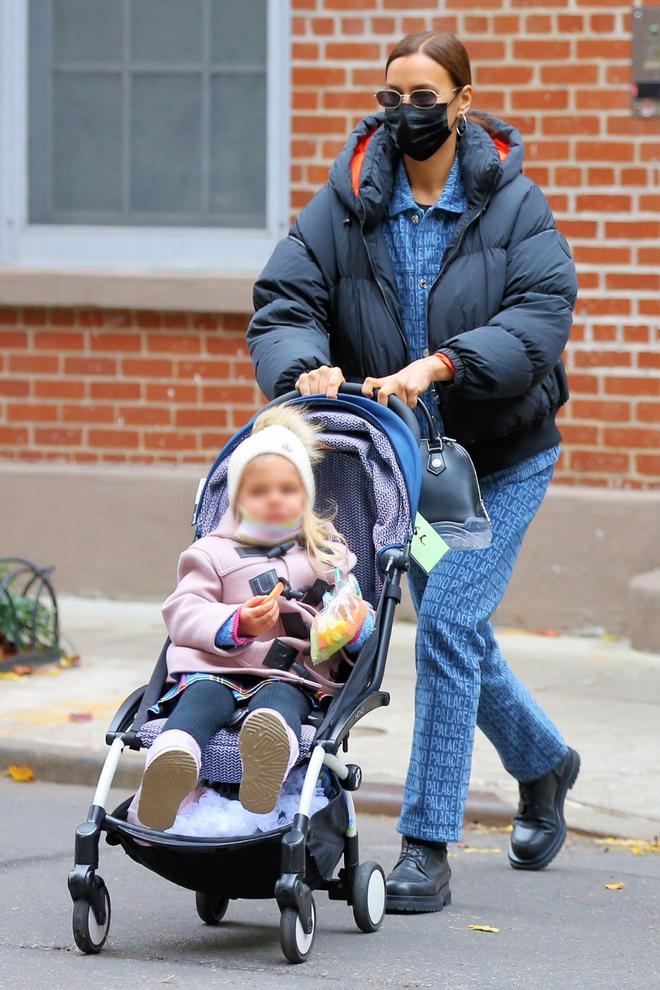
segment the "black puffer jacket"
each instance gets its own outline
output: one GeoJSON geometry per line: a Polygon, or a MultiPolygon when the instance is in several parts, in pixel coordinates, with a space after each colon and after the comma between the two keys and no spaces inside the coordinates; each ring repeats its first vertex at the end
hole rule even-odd
{"type": "MultiPolygon", "coordinates": [[[[554,414],[569,396],[560,357],[568,338],[577,291],[574,263],[566,239],[558,232],[545,197],[535,183],[522,174],[523,148],[519,131],[490,115],[472,115],[457,146],[469,208],[459,219],[428,299],[428,334],[430,351],[440,349],[455,362],[455,380],[437,389],[446,434],[467,447],[480,475],[509,466],[559,441],[554,414]]],[[[313,198],[275,250],[254,288],[255,313],[247,335],[259,385],[269,398],[292,389],[300,372],[325,364],[340,366],[349,381],[394,373],[409,362],[389,254],[379,225],[387,209],[399,157],[383,126],[380,113],[361,121],[332,167],[328,184],[313,198]]]]}

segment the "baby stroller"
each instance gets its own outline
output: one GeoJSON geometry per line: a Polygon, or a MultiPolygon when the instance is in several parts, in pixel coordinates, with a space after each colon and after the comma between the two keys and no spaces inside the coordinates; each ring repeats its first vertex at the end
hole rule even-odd
{"type": "MultiPolygon", "coordinates": [[[[303,398],[295,391],[273,402],[305,403],[306,416],[323,427],[319,437],[326,454],[315,472],[319,507],[330,497],[338,507],[335,523],[358,558],[356,573],[364,596],[376,609],[375,631],[362,647],[343,689],[324,709],[313,711],[303,727],[299,762],[304,768],[304,781],[294,821],[280,828],[247,836],[203,838],[155,831],[127,822],[128,799],[110,813],[106,809],[109,790],[125,747],[135,750],[150,746],[165,722],[149,715],[149,709],[163,695],[166,676],[166,640],[148,684],[128,696],[115,715],[105,738],[109,749],[86,821],[76,829],[74,866],[67,881],[73,904],[73,932],[76,945],[87,954],[101,951],[110,927],[110,898],[98,869],[101,832],[110,845],[121,845],[130,858],[170,881],[195,892],[197,912],[205,924],[219,925],[232,898],[275,898],[280,909],[280,942],[287,960],[298,963],[308,959],[316,929],[316,910],[312,891],[326,890],[330,898],[351,904],[356,924],[364,933],[378,930],[385,912],[385,880],[382,868],[375,862],[359,863],[358,836],[352,793],[361,785],[361,768],[343,761],[352,727],[370,711],[389,703],[389,694],[380,690],[403,573],[407,568],[421,481],[418,428],[413,412],[394,396],[387,407],[362,395],[360,385],[345,384],[336,400],[320,396],[303,398]],[[311,803],[320,774],[328,804],[310,815],[311,803]],[[343,855],[343,866],[333,875],[343,855]]],[[[199,492],[193,515],[196,540],[212,530],[227,507],[226,476],[229,454],[251,430],[252,420],[221,451],[199,492]]],[[[237,785],[242,774],[236,730],[220,730],[203,753],[201,781],[237,785]]]]}

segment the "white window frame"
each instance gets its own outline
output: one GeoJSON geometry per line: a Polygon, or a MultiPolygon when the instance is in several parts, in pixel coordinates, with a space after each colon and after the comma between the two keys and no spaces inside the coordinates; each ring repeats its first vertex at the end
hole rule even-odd
{"type": "Polygon", "coordinates": [[[290,0],[267,0],[268,20],[266,229],[175,226],[64,225],[28,223],[28,0],[0,1],[0,265],[37,268],[107,269],[120,268],[126,271],[252,271],[262,268],[276,243],[288,230],[289,202],[290,114],[290,0]]]}

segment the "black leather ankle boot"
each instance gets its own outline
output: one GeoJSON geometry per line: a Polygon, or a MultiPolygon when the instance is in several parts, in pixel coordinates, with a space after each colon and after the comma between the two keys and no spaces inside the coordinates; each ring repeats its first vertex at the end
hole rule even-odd
{"type": "Polygon", "coordinates": [[[399,860],[387,879],[387,904],[386,909],[388,913],[407,912],[436,912],[452,902],[449,884],[451,872],[447,859],[447,848],[445,843],[431,843],[403,836],[399,860]]]}
{"type": "Polygon", "coordinates": [[[527,870],[540,870],[547,866],[559,852],[566,838],[566,826],[564,816],[564,803],[567,792],[575,784],[580,768],[580,758],[577,752],[569,748],[565,757],[547,773],[535,780],[519,783],[520,800],[518,813],[515,818],[508,855],[511,866],[516,869],[527,870]]]}

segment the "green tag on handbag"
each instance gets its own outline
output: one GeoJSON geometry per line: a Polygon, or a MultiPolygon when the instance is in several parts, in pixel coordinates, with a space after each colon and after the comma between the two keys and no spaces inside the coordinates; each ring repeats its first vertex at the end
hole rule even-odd
{"type": "Polygon", "coordinates": [[[435,531],[427,520],[418,512],[415,518],[414,536],[410,549],[411,555],[423,570],[428,574],[444,556],[449,551],[449,546],[435,531]]]}

